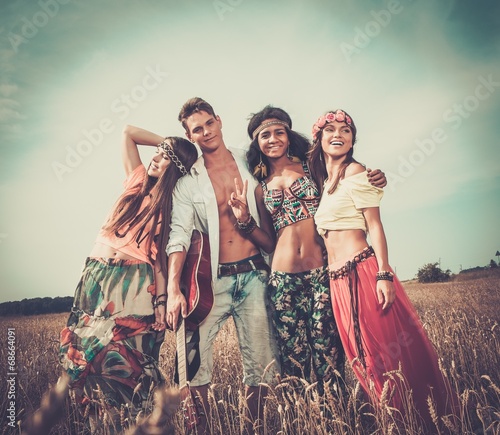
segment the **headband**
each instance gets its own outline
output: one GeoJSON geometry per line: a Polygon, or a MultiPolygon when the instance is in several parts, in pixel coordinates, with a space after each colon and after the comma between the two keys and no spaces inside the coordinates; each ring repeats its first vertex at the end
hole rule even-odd
{"type": "Polygon", "coordinates": [[[282,125],[286,127],[290,128],[289,124],[287,122],[275,119],[261,124],[255,129],[252,135],[252,139],[255,140],[255,139],[261,131],[269,126],[274,125],[282,125]]]}
{"type": "Polygon", "coordinates": [[[329,112],[319,118],[313,126],[312,131],[313,140],[316,140],[318,132],[324,128],[327,123],[335,121],[344,122],[350,127],[354,126],[351,117],[342,110],[339,109],[334,112],[329,112]]]}
{"type": "Polygon", "coordinates": [[[162,148],[163,151],[167,154],[170,159],[175,165],[178,168],[182,175],[186,175],[187,171],[185,167],[176,155],[172,147],[169,143],[167,139],[166,139],[159,144],[158,143],[158,147],[162,148]]]}

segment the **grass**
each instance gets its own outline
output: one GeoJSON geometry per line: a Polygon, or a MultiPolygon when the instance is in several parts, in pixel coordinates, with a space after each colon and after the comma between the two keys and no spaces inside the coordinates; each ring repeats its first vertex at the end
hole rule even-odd
{"type": "MultiPolygon", "coordinates": [[[[422,284],[410,281],[403,284],[423,320],[426,329],[440,356],[442,369],[459,395],[461,404],[460,414],[454,421],[435,415],[441,433],[470,434],[500,434],[500,343],[499,336],[500,272],[495,271],[464,277],[458,276],[448,283],[422,284]]],[[[396,413],[386,405],[374,409],[365,401],[353,374],[349,369],[346,378],[346,395],[340,399],[329,394],[324,401],[317,394],[315,385],[300,379],[305,389],[300,394],[290,385],[296,380],[284,378],[270,387],[266,408],[263,434],[423,434],[413,413],[409,398],[407,415],[399,423],[396,413]]],[[[5,381],[0,384],[0,410],[2,417],[1,433],[20,433],[19,423],[25,421],[40,407],[42,396],[50,386],[55,385],[61,372],[58,363],[58,335],[65,323],[68,314],[56,314],[27,317],[0,318],[0,365],[6,373],[7,349],[7,328],[15,328],[17,373],[16,378],[16,430],[7,426],[8,393],[5,381]]],[[[209,396],[212,406],[211,420],[213,433],[229,435],[241,433],[244,406],[241,363],[233,323],[229,321],[220,333],[215,346],[215,370],[209,396]]],[[[59,419],[52,427],[51,434],[86,434],[85,421],[66,398],[58,406],[59,419]]],[[[160,366],[168,380],[172,379],[175,343],[173,334],[167,334],[160,359],[160,366]]],[[[184,433],[181,413],[177,412],[167,427],[162,421],[163,433],[184,433]]],[[[157,400],[176,402],[175,392],[157,400]]],[[[124,421],[125,425],[135,423],[124,421]]]]}

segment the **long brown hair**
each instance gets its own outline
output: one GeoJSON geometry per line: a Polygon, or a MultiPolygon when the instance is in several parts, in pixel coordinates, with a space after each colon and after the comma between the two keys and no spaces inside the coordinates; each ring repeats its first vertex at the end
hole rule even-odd
{"type": "Polygon", "coordinates": [[[182,107],[180,111],[178,116],[178,120],[182,125],[187,133],[190,133],[187,124],[187,119],[195,113],[199,113],[203,111],[216,118],[215,112],[212,106],[206,101],[199,97],[193,97],[186,102],[182,107]]]}
{"type": "MultiPolygon", "coordinates": [[[[324,184],[328,177],[321,144],[324,126],[317,134],[316,138],[313,142],[311,149],[308,154],[309,158],[308,160],[311,174],[321,194],[324,188],[324,184]]],[[[356,141],[357,129],[353,120],[350,126],[349,124],[352,134],[352,145],[340,167],[340,169],[334,182],[327,193],[330,194],[334,192],[338,186],[339,182],[344,178],[346,170],[350,163],[358,163],[353,157],[353,153],[354,145],[356,141]]],[[[343,112],[349,116],[347,112],[343,112]]],[[[335,113],[337,111],[330,111],[335,113]]]]}
{"type": "MultiPolygon", "coordinates": [[[[166,247],[170,230],[170,219],[172,208],[172,195],[176,182],[182,175],[175,163],[171,162],[163,173],[157,178],[146,175],[143,183],[120,197],[113,208],[110,217],[102,229],[109,234],[113,234],[118,237],[123,237],[132,228],[137,228],[134,235],[138,244],[147,239],[147,249],[149,260],[153,262],[151,255],[152,242],[155,242],[157,247],[157,258],[165,275],[167,270],[166,247]],[[139,212],[146,196],[150,196],[150,202],[139,212]],[[151,223],[151,234],[145,233],[147,224],[151,223]],[[161,225],[158,236],[154,236],[157,225],[161,225]]],[[[188,171],[197,159],[197,151],[195,146],[186,139],[178,137],[167,137],[176,156],[188,171]]]]}

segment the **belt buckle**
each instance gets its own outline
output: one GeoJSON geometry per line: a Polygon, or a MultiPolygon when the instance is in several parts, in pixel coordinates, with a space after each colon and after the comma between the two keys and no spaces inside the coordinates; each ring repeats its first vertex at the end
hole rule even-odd
{"type": "Polygon", "coordinates": [[[219,274],[222,276],[229,276],[237,273],[237,269],[238,265],[236,264],[222,264],[220,265],[219,266],[219,274]],[[233,271],[234,268],[234,273],[233,271]]]}
{"type": "Polygon", "coordinates": [[[234,275],[238,273],[238,264],[236,263],[232,264],[231,264],[228,266],[230,271],[230,275],[234,275]]]}

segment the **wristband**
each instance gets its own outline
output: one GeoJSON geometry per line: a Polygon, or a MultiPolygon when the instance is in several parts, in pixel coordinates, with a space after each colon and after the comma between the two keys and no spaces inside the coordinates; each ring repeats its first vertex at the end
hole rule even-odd
{"type": "Polygon", "coordinates": [[[249,217],[247,221],[246,222],[242,222],[238,220],[236,222],[238,229],[242,232],[247,235],[251,234],[255,229],[257,226],[257,224],[253,216],[249,215],[249,217]]]}
{"type": "Polygon", "coordinates": [[[393,282],[393,279],[394,275],[392,272],[388,271],[378,271],[376,275],[376,281],[385,280],[392,282],[393,282]]]}
{"type": "Polygon", "coordinates": [[[153,308],[157,308],[159,306],[166,306],[166,300],[159,301],[159,299],[163,297],[167,298],[167,296],[165,293],[157,296],[156,295],[152,297],[152,302],[153,308]]]}

